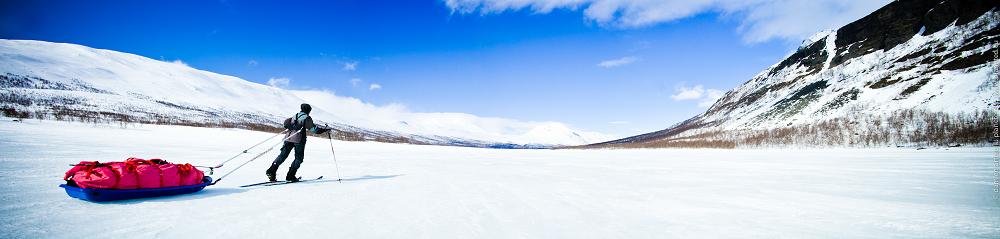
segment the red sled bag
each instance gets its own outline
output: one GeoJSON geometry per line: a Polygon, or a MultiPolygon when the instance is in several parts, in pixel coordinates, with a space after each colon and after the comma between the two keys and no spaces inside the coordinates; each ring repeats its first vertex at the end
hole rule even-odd
{"type": "Polygon", "coordinates": [[[138,184],[139,188],[160,188],[161,186],[160,171],[159,167],[143,159],[135,158],[130,158],[126,160],[127,164],[134,164],[138,177],[138,184]]]}
{"type": "Polygon", "coordinates": [[[71,178],[76,185],[81,188],[96,188],[105,189],[114,188],[116,185],[118,180],[117,175],[108,165],[100,163],[96,161],[91,162],[83,161],[69,170],[64,176],[64,179],[69,179],[71,178]]]}
{"type": "Polygon", "coordinates": [[[177,165],[173,164],[161,159],[150,159],[149,162],[155,164],[159,168],[160,172],[160,177],[161,181],[160,186],[163,187],[175,187],[180,185],[180,177],[177,165]]]}
{"type": "Polygon", "coordinates": [[[193,185],[202,183],[202,180],[204,176],[204,173],[190,164],[185,164],[181,165],[176,165],[179,171],[180,179],[180,185],[182,186],[193,185]]]}
{"type": "Polygon", "coordinates": [[[118,189],[134,189],[139,188],[138,173],[136,170],[136,165],[123,162],[110,162],[112,163],[107,163],[116,174],[118,178],[118,182],[115,188],[118,189]]]}
{"type": "Polygon", "coordinates": [[[63,180],[69,181],[71,177],[75,175],[78,172],[88,169],[88,168],[98,164],[100,163],[96,161],[81,161],[72,168],[65,173],[64,176],[63,180]]]}

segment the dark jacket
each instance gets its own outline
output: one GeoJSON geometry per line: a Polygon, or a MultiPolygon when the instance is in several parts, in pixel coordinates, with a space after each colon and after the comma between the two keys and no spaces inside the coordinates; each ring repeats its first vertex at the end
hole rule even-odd
{"type": "Polygon", "coordinates": [[[320,128],[315,125],[312,119],[308,114],[303,112],[298,112],[294,117],[286,119],[284,123],[284,128],[289,130],[285,136],[285,141],[293,143],[305,143],[306,141],[307,132],[317,133],[320,128]],[[291,130],[292,122],[293,120],[298,122],[298,124],[302,127],[298,130],[291,130]]]}

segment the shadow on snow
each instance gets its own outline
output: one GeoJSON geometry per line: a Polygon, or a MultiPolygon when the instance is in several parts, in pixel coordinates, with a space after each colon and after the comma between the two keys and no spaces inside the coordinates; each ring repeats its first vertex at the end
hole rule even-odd
{"type": "Polygon", "coordinates": [[[399,176],[403,176],[403,174],[398,174],[394,175],[365,175],[360,177],[352,178],[345,178],[340,180],[334,179],[325,179],[313,181],[304,182],[300,184],[314,184],[318,183],[339,182],[337,181],[346,182],[359,181],[368,180],[372,180],[385,179],[394,178],[399,176]]]}
{"type": "MultiPolygon", "coordinates": [[[[264,186],[245,188],[214,188],[210,186],[201,191],[189,194],[174,195],[159,197],[143,198],[117,201],[99,202],[95,202],[101,204],[136,204],[148,202],[168,202],[194,200],[245,192],[254,189],[280,187],[281,186],[274,186],[268,187],[264,186]]],[[[373,180],[388,179],[403,176],[403,174],[397,174],[395,175],[365,175],[360,177],[350,178],[345,178],[340,180],[334,179],[327,179],[312,181],[297,183],[292,184],[314,184],[344,182],[351,182],[369,180],[373,180]]]]}

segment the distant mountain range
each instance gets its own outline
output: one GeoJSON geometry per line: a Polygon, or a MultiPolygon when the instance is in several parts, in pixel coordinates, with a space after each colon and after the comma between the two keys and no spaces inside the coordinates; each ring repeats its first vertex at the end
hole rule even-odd
{"type": "Polygon", "coordinates": [[[738,87],[729,91],[705,112],[663,130],[587,146],[592,147],[748,147],[786,145],[821,145],[879,146],[983,144],[989,140],[990,118],[996,116],[1000,63],[996,54],[1000,43],[1000,1],[966,0],[901,0],[894,1],[872,13],[838,29],[819,33],[804,42],[795,52],[738,87]]]}
{"type": "Polygon", "coordinates": [[[605,135],[576,130],[558,122],[527,122],[496,118],[488,118],[458,113],[415,113],[388,107],[377,107],[353,98],[338,96],[322,91],[292,91],[251,82],[235,77],[194,69],[182,63],[159,61],[136,55],[70,44],[20,40],[0,40],[0,109],[8,117],[37,118],[111,123],[122,122],[186,125],[208,127],[230,127],[279,132],[279,122],[297,112],[301,103],[308,102],[315,107],[312,114],[318,122],[328,124],[335,129],[339,138],[347,140],[367,140],[401,143],[502,148],[545,148],[563,145],[580,145],[608,139],[605,135]]]}

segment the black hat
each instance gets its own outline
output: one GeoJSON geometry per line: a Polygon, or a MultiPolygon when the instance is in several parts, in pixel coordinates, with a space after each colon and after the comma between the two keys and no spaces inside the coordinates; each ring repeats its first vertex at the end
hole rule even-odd
{"type": "Polygon", "coordinates": [[[300,107],[301,111],[307,114],[309,114],[311,110],[311,106],[309,104],[303,103],[300,107]]]}

